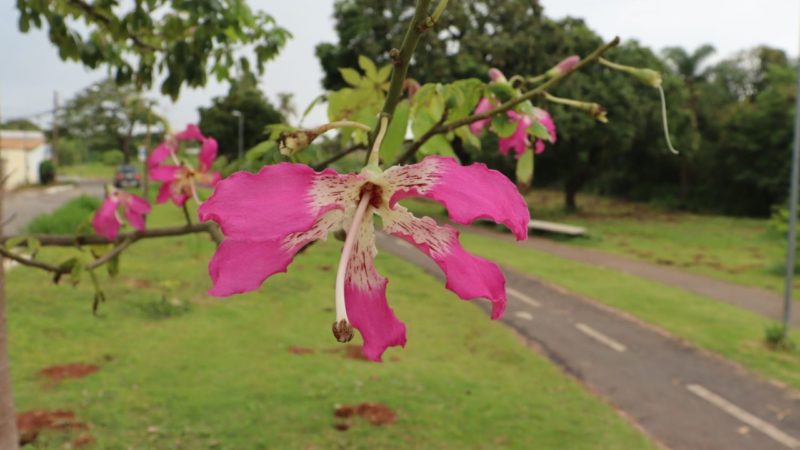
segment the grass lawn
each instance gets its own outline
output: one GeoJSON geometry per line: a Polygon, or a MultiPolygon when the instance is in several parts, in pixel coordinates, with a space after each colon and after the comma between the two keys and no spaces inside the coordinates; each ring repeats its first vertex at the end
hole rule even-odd
{"type": "Polygon", "coordinates": [[[648,205],[627,202],[589,195],[580,195],[578,200],[580,211],[574,215],[563,212],[563,196],[560,192],[536,190],[527,196],[534,218],[585,226],[590,232],[590,238],[564,241],[571,244],[591,247],[734,282],[779,291],[783,289],[783,263],[786,243],[776,232],[771,230],[767,220],[693,214],[669,211],[648,205]]]}
{"type": "MultiPolygon", "coordinates": [[[[382,365],[349,358],[332,337],[334,273],[340,246],[337,241],[314,246],[300,255],[288,273],[275,276],[258,292],[221,301],[204,295],[209,286],[205,267],[213,247],[203,235],[137,243],[121,260],[122,272],[113,283],[102,277],[108,299],[95,318],[90,312],[92,289],[88,279],[76,287],[51,285],[46,274],[16,267],[7,276],[12,369],[18,410],[59,409],[74,411],[79,420],[91,424],[87,431],[44,433],[33,448],[60,449],[80,433],[91,433],[99,449],[213,449],[442,448],[635,449],[655,447],[649,440],[606,405],[526,345],[510,329],[489,320],[479,308],[456,299],[441,284],[409,264],[383,253],[379,258],[379,270],[390,278],[389,291],[392,306],[409,327],[408,348],[389,350],[382,365]],[[334,405],[376,401],[394,410],[396,422],[376,427],[359,418],[335,419],[334,405]],[[50,366],[77,362],[99,364],[101,370],[87,377],[54,383],[46,381],[38,372],[50,366]]],[[[156,208],[152,223],[179,222],[180,211],[169,206],[156,208]]]]}
{"type": "Polygon", "coordinates": [[[770,351],[763,344],[764,330],[768,320],[756,314],[685,291],[623,273],[562,258],[528,248],[522,249],[511,243],[472,233],[462,233],[462,241],[470,251],[498,261],[509,267],[627,312],[648,323],[656,325],[697,346],[719,354],[764,375],[784,382],[796,388],[800,388],[800,351],[770,351]]]}
{"type": "Polygon", "coordinates": [[[116,167],[103,164],[99,162],[93,162],[91,163],[87,163],[65,166],[59,166],[57,172],[59,176],[74,176],[83,178],[100,179],[106,179],[110,181],[114,175],[116,167]]]}

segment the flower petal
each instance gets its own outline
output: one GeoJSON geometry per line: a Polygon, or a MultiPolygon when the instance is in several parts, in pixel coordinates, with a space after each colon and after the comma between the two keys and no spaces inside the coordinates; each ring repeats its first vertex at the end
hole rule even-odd
{"type": "Polygon", "coordinates": [[[215,159],[217,155],[218,147],[217,141],[213,138],[205,138],[202,142],[201,150],[198,156],[201,171],[206,171],[211,168],[215,159]]]}
{"type": "Polygon", "coordinates": [[[374,264],[374,257],[377,253],[374,232],[373,215],[370,207],[359,229],[359,235],[355,243],[348,263],[345,281],[345,302],[349,321],[361,334],[364,341],[362,352],[370,360],[381,361],[381,355],[390,346],[406,346],[406,329],[404,324],[397,319],[387,302],[386,293],[387,280],[378,273],[374,264]]]}
{"type": "Polygon", "coordinates": [[[112,197],[107,197],[101,206],[96,212],[91,223],[96,234],[110,240],[116,239],[121,224],[116,214],[118,204],[118,200],[112,197]]]}
{"type": "Polygon", "coordinates": [[[440,226],[430,217],[416,218],[402,206],[398,206],[393,209],[382,208],[379,212],[382,218],[384,231],[405,240],[433,259],[446,275],[446,288],[452,291],[465,300],[485,298],[492,302],[492,319],[497,319],[502,316],[506,305],[505,279],[499,267],[494,263],[466,252],[460,244],[458,231],[448,225],[440,226]]]}
{"type": "Polygon", "coordinates": [[[329,232],[341,227],[342,214],[341,210],[333,210],[322,217],[307,231],[290,235],[280,240],[249,240],[227,239],[219,245],[209,264],[209,271],[213,284],[209,294],[215,296],[226,296],[255,290],[270,276],[276,273],[284,272],[296,253],[312,240],[325,239],[329,232]]]}
{"type": "Polygon", "coordinates": [[[501,154],[506,155],[510,149],[514,149],[516,158],[519,158],[527,149],[530,141],[529,141],[527,129],[531,126],[532,120],[527,116],[520,116],[513,111],[509,111],[508,114],[513,120],[517,120],[517,127],[514,133],[508,137],[499,139],[499,150],[501,154]]]}
{"type": "Polygon", "coordinates": [[[161,142],[148,156],[147,162],[148,168],[152,169],[168,158],[175,150],[166,142],[161,142]]]}
{"type": "MultiPolygon", "coordinates": [[[[491,119],[484,119],[473,122],[469,126],[472,133],[477,135],[481,133],[489,123],[491,119]]],[[[480,101],[477,106],[473,114],[478,114],[492,109],[492,105],[489,99],[484,97],[480,101]]]]}
{"type": "Polygon", "coordinates": [[[185,130],[175,135],[175,139],[181,141],[194,140],[199,142],[204,141],[205,137],[202,133],[197,125],[193,124],[188,124],[185,130]]]}
{"type": "Polygon", "coordinates": [[[318,173],[304,164],[283,163],[264,167],[257,174],[238,172],[217,183],[213,195],[198,209],[201,221],[212,220],[220,224],[223,232],[227,237],[245,240],[279,240],[291,233],[309,230],[321,215],[332,209],[342,209],[357,202],[361,180],[358,176],[347,174],[341,175],[330,169],[318,173]]]}
{"type": "Polygon", "coordinates": [[[450,218],[456,223],[467,224],[479,219],[488,219],[505,225],[514,233],[518,240],[526,239],[530,214],[526,203],[512,182],[502,174],[479,163],[466,166],[462,166],[452,158],[431,156],[416,164],[392,167],[384,173],[390,208],[406,197],[426,197],[440,202],[447,208],[450,218]]]}
{"type": "Polygon", "coordinates": [[[189,196],[176,186],[177,181],[168,181],[170,182],[165,182],[160,186],[156,201],[157,203],[161,204],[171,199],[176,205],[182,206],[188,201],[189,196]]]}
{"type": "Polygon", "coordinates": [[[145,230],[145,215],[151,211],[151,206],[145,199],[136,195],[128,193],[120,193],[125,194],[122,198],[126,218],[132,227],[138,230],[145,230]]]}
{"type": "Polygon", "coordinates": [[[169,165],[159,165],[155,166],[149,167],[148,172],[151,179],[154,180],[164,182],[170,182],[176,179],[181,169],[179,166],[169,165]]]}

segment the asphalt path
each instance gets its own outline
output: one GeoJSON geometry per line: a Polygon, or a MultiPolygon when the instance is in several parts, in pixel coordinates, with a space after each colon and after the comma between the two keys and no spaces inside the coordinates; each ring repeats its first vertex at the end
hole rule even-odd
{"type": "MultiPolygon", "coordinates": [[[[676,268],[634,259],[601,251],[559,243],[546,239],[532,236],[526,241],[518,244],[523,248],[530,248],[576,261],[623,272],[642,278],[687,290],[712,299],[746,309],[773,320],[783,321],[783,295],[764,289],[738,284],[684,271],[676,268]]],[[[496,238],[516,242],[510,234],[476,226],[460,229],[496,238]]],[[[790,323],[796,327],[800,327],[800,313],[794,313],[790,323]]]]}
{"type": "MultiPolygon", "coordinates": [[[[763,379],[720,357],[695,348],[656,329],[589,299],[574,295],[525,275],[503,268],[507,278],[508,306],[503,321],[532,342],[550,359],[612,405],[664,446],[674,449],[697,450],[774,450],[800,449],[800,392],[763,379]]],[[[381,235],[378,241],[380,247],[417,265],[442,280],[444,275],[430,259],[405,242],[381,235]]],[[[486,302],[479,302],[485,311],[490,311],[486,302]]]]}
{"type": "Polygon", "coordinates": [[[4,209],[4,220],[3,234],[10,235],[22,232],[27,224],[37,216],[44,213],[50,213],[68,201],[81,195],[90,195],[99,197],[103,196],[103,181],[93,180],[83,180],[74,185],[57,185],[49,187],[24,189],[5,193],[3,209],[4,209]]]}

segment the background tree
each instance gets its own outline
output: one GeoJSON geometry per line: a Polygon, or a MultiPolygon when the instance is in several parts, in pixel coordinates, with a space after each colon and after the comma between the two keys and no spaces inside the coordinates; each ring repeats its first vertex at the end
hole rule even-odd
{"type": "Polygon", "coordinates": [[[203,1],[157,0],[126,2],[111,0],[89,2],[82,0],[17,0],[19,30],[27,33],[31,27],[46,28],[50,40],[64,60],[78,61],[90,68],[107,67],[119,83],[133,82],[138,88],[149,88],[157,77],[161,79],[161,92],[176,99],[184,84],[193,87],[205,86],[210,74],[220,80],[230,80],[234,73],[247,74],[254,68],[261,73],[266,62],[275,57],[290,36],[286,30],[278,26],[272,17],[265,13],[252,11],[244,0],[207,0],[203,1]]]}
{"type": "MultiPolygon", "coordinates": [[[[716,52],[712,45],[702,45],[690,53],[679,47],[670,47],[663,50],[662,54],[673,73],[680,77],[688,90],[689,98],[687,105],[693,117],[693,125],[696,130],[699,113],[698,108],[698,94],[697,85],[706,82],[710,72],[708,68],[703,68],[704,63],[716,52]]],[[[691,161],[696,155],[697,145],[684,145],[684,150],[680,155],[680,194],[681,204],[685,207],[689,193],[691,175],[690,171],[691,161]]]]}
{"type": "Polygon", "coordinates": [[[213,137],[218,141],[220,154],[225,155],[230,159],[236,158],[238,146],[238,117],[234,116],[233,111],[240,111],[244,116],[243,136],[245,150],[254,146],[265,139],[265,126],[283,122],[283,116],[270,103],[259,89],[255,78],[251,76],[246,76],[232,83],[226,96],[213,98],[211,107],[199,108],[200,121],[199,125],[207,135],[213,137]]]}
{"type": "Polygon", "coordinates": [[[28,119],[13,119],[7,121],[0,124],[0,129],[12,130],[31,131],[40,131],[41,129],[37,124],[28,119]]]}
{"type": "Polygon", "coordinates": [[[92,152],[96,153],[113,149],[122,150],[127,163],[134,156],[136,131],[144,128],[149,120],[151,124],[158,124],[163,129],[165,121],[151,110],[155,104],[153,101],[141,96],[134,86],[119,86],[112,80],[104,80],[93,84],[81,91],[68,101],[58,113],[60,135],[68,139],[78,140],[86,149],[87,153],[92,152]]]}

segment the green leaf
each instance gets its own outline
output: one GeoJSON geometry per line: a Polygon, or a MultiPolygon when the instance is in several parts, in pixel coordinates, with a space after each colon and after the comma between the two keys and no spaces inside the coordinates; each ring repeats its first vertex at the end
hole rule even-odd
{"type": "Polygon", "coordinates": [[[318,96],[307,106],[302,115],[300,119],[301,123],[306,118],[311,111],[319,102],[324,101],[326,100],[326,96],[327,95],[323,94],[319,96],[318,96]]]}
{"type": "Polygon", "coordinates": [[[394,114],[381,147],[381,156],[384,161],[393,161],[400,153],[403,149],[403,145],[408,127],[408,123],[410,110],[410,106],[408,100],[403,100],[397,106],[394,114]]]}
{"type": "Polygon", "coordinates": [[[475,150],[480,151],[481,149],[481,141],[467,126],[461,127],[455,130],[455,135],[463,141],[466,146],[470,147],[475,150]]]}
{"type": "Polygon", "coordinates": [[[367,57],[363,55],[359,55],[358,60],[359,67],[364,71],[366,78],[372,81],[379,82],[377,75],[377,69],[375,65],[372,60],[367,57]]]}
{"type": "Polygon", "coordinates": [[[339,70],[345,82],[354,87],[359,87],[362,83],[362,78],[357,71],[351,68],[340,68],[339,70]]]}
{"type": "Polygon", "coordinates": [[[23,235],[19,236],[15,236],[8,239],[5,243],[5,248],[9,250],[11,250],[18,246],[24,242],[26,242],[29,238],[23,235]]]}
{"type": "Polygon", "coordinates": [[[392,65],[388,64],[380,68],[377,73],[375,81],[380,83],[388,81],[392,72],[392,65]]]}
{"type": "Polygon", "coordinates": [[[535,122],[526,130],[531,137],[549,142],[551,142],[551,137],[547,129],[544,125],[539,122],[535,122]]]}
{"type": "Polygon", "coordinates": [[[517,161],[516,174],[517,183],[526,187],[529,187],[532,182],[532,178],[534,170],[534,151],[528,150],[523,153],[517,161]]]}
{"type": "Polygon", "coordinates": [[[505,138],[509,137],[514,134],[518,126],[518,122],[509,118],[507,114],[499,114],[492,117],[491,123],[494,130],[497,135],[501,138],[505,138]]]}
{"type": "Polygon", "coordinates": [[[495,95],[500,102],[505,102],[517,96],[516,90],[508,83],[494,83],[489,85],[488,84],[488,89],[491,93],[495,95]]]}

